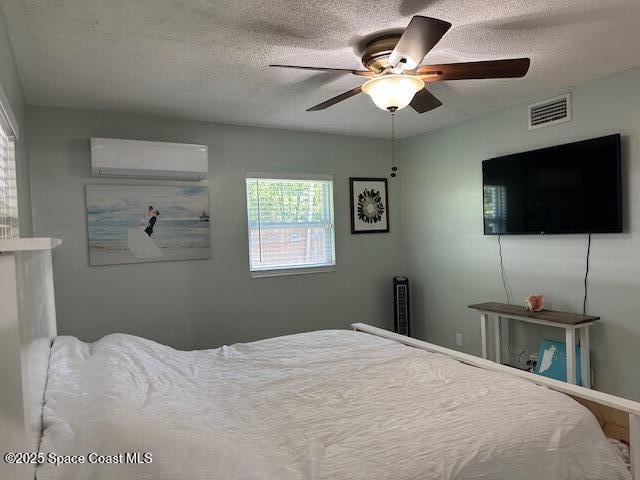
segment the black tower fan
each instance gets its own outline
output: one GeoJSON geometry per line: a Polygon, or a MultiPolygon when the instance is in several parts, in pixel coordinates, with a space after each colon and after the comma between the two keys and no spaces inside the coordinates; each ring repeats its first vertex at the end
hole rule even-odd
{"type": "Polygon", "coordinates": [[[400,276],[395,276],[393,279],[394,314],[394,326],[395,332],[403,335],[410,336],[409,298],[409,287],[408,278],[400,276]]]}

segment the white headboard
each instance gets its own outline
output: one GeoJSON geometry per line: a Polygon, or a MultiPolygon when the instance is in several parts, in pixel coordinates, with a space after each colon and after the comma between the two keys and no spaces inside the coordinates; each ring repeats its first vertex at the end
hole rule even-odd
{"type": "MultiPolygon", "coordinates": [[[[52,250],[62,242],[58,239],[42,238],[0,240],[0,452],[37,452],[42,428],[42,411],[51,343],[56,334],[56,323],[52,265],[52,250]]],[[[11,480],[34,479],[35,466],[7,464],[0,459],[0,478],[11,480]]]]}

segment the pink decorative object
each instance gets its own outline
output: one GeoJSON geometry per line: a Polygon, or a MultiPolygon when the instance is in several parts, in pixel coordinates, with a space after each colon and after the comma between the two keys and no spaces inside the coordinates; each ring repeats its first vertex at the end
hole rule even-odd
{"type": "Polygon", "coordinates": [[[534,312],[541,312],[544,308],[545,299],[544,295],[530,295],[524,299],[526,306],[526,310],[534,312]]]}

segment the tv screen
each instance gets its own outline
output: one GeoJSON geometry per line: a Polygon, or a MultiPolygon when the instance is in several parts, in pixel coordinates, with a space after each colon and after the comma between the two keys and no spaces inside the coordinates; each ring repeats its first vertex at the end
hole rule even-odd
{"type": "Polygon", "coordinates": [[[482,164],[483,182],[484,235],[510,234],[622,233],[620,134],[603,137],[485,160],[482,164]]]}

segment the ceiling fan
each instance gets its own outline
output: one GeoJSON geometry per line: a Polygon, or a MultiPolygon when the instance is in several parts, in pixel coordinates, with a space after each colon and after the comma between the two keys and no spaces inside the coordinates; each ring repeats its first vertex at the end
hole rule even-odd
{"type": "Polygon", "coordinates": [[[385,35],[375,38],[366,45],[361,60],[366,70],[271,64],[272,67],[331,72],[345,72],[370,79],[363,84],[312,107],[306,111],[317,111],[325,109],[349,98],[363,92],[369,95],[377,106],[392,113],[409,105],[420,114],[439,107],[442,103],[425,88],[425,83],[441,81],[456,80],[524,77],[529,68],[530,58],[524,58],[419,66],[428,52],[429,53],[450,28],[451,24],[443,20],[422,16],[414,16],[407,27],[401,35],[385,35]]]}

